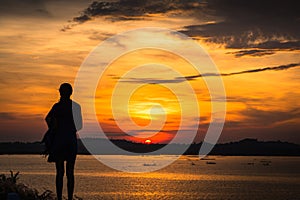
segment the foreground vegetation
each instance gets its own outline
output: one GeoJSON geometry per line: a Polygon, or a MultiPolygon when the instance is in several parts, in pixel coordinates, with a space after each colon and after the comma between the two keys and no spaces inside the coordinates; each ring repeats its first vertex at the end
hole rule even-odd
{"type": "MultiPolygon", "coordinates": [[[[18,172],[14,174],[13,171],[10,171],[10,175],[9,176],[3,175],[5,174],[0,174],[0,199],[6,200],[9,193],[14,193],[22,200],[56,200],[55,195],[52,191],[48,190],[46,190],[42,193],[38,193],[37,189],[31,188],[22,183],[16,183],[19,178],[19,172],[18,172]]],[[[77,197],[75,197],[75,199],[79,200],[83,200],[81,198],[77,197]]]]}
{"type": "Polygon", "coordinates": [[[19,197],[20,199],[25,200],[54,200],[55,196],[53,192],[49,190],[44,191],[41,195],[37,190],[33,188],[29,188],[29,187],[21,183],[16,183],[19,178],[19,172],[18,172],[14,174],[13,171],[10,171],[10,176],[7,177],[6,175],[2,174],[0,176],[0,199],[7,199],[8,194],[11,193],[16,193],[19,197]]]}

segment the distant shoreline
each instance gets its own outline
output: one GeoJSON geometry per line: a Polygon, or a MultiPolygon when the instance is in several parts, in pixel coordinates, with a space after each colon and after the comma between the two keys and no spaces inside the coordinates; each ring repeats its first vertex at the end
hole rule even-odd
{"type": "MultiPolygon", "coordinates": [[[[230,156],[300,156],[300,145],[286,142],[276,141],[259,141],[256,139],[246,139],[236,142],[224,143],[215,145],[209,155],[230,156]]],[[[122,149],[130,153],[124,155],[134,155],[132,153],[142,154],[147,153],[150,155],[179,155],[183,154],[178,149],[186,148],[184,155],[198,155],[202,143],[194,143],[190,145],[184,144],[170,144],[171,150],[158,153],[156,151],[164,147],[167,144],[150,144],[136,143],[124,140],[112,140],[110,141],[120,148],[116,149],[122,149]]],[[[0,143],[0,155],[14,155],[12,154],[20,155],[24,154],[41,155],[44,150],[44,145],[39,142],[26,143],[20,142],[6,142],[4,143],[0,143]]],[[[119,152],[121,151],[111,150],[108,146],[105,148],[108,143],[108,140],[87,138],[85,139],[78,140],[78,155],[91,155],[84,145],[84,144],[95,145],[99,145],[104,148],[100,151],[94,151],[92,155],[122,155],[124,154],[119,152]]]]}

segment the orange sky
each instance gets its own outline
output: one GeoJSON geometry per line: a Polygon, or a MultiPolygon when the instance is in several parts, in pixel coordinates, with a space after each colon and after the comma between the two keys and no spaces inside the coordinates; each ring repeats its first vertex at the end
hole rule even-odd
{"type": "MultiPolygon", "coordinates": [[[[74,83],[79,69],[83,61],[100,42],[113,35],[137,28],[150,27],[160,27],[182,32],[190,36],[204,48],[222,74],[300,63],[299,55],[300,43],[299,32],[293,23],[299,23],[299,16],[291,11],[285,17],[279,18],[274,17],[271,11],[266,10],[262,13],[258,13],[250,7],[238,7],[242,5],[222,5],[196,1],[189,3],[171,1],[173,7],[165,5],[160,10],[150,7],[160,7],[155,1],[146,1],[137,5],[128,0],[109,4],[116,11],[110,11],[102,5],[90,6],[90,2],[77,0],[56,2],[46,0],[34,5],[26,1],[16,0],[11,2],[5,1],[0,9],[2,15],[0,21],[1,30],[0,35],[1,46],[0,51],[1,85],[0,102],[0,141],[39,141],[46,129],[44,117],[52,106],[59,98],[57,89],[62,82],[74,83]],[[245,9],[244,16],[236,17],[225,9],[245,9]],[[89,19],[80,18],[72,20],[76,17],[85,15],[80,13],[89,7],[98,12],[84,12],[89,19]],[[131,10],[137,14],[131,14],[131,10]]],[[[283,70],[273,69],[222,77],[227,97],[227,112],[225,126],[219,141],[222,142],[233,141],[245,138],[257,138],[263,140],[280,140],[300,143],[299,127],[300,117],[299,65],[283,70]]],[[[111,63],[101,78],[97,87],[95,102],[96,111],[99,122],[109,137],[130,139],[140,141],[150,138],[155,142],[166,142],[173,138],[180,123],[181,109],[176,94],[160,84],[146,84],[132,94],[128,107],[129,115],[136,124],[146,126],[151,120],[162,121],[166,113],[166,122],[158,133],[153,135],[155,130],[136,131],[129,126],[126,130],[136,138],[125,136],[115,122],[111,107],[111,95],[117,82],[132,68],[149,63],[159,63],[179,72],[184,76],[197,75],[197,71],[183,59],[173,54],[157,50],[144,49],[126,54],[111,63]],[[165,109],[156,106],[151,112],[151,107],[160,105],[165,109]]],[[[202,77],[187,81],[196,93],[201,117],[196,141],[203,140],[211,115],[210,95],[202,77]]],[[[146,70],[144,78],[155,76],[159,79],[175,78],[167,71],[154,70],[150,76],[146,70]]],[[[136,38],[129,38],[120,42],[126,50],[136,38]]],[[[193,119],[183,127],[188,134],[194,124],[193,119]]],[[[178,93],[184,93],[180,83],[173,83],[174,87],[178,87],[178,93]]],[[[283,10],[293,8],[286,6],[280,6],[283,10]]],[[[273,5],[275,11],[279,5],[273,5]]]]}

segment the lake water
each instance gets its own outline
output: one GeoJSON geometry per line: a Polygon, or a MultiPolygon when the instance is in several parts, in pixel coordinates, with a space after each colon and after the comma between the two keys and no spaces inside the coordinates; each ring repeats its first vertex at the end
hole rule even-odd
{"type": "MultiPolygon", "coordinates": [[[[75,167],[75,194],[78,196],[88,200],[99,199],[206,199],[214,200],[225,199],[273,199],[286,199],[293,200],[300,199],[300,157],[236,157],[210,156],[208,160],[201,160],[196,156],[183,156],[172,164],[164,168],[154,172],[146,173],[127,173],[114,170],[102,164],[92,156],[79,155],[75,167]],[[216,164],[207,164],[207,162],[211,162],[216,164]]],[[[39,190],[49,189],[55,192],[55,168],[53,163],[47,163],[43,156],[35,155],[0,155],[0,173],[9,175],[9,170],[20,171],[20,177],[19,181],[39,190]]],[[[131,162],[127,162],[121,159],[122,156],[107,156],[112,160],[119,162],[124,166],[124,169],[129,169],[134,163],[142,168],[157,165],[157,159],[164,159],[168,156],[159,156],[147,157],[147,163],[144,162],[142,156],[131,157],[131,162]],[[154,161],[149,164],[149,158],[154,161]]],[[[64,194],[66,197],[66,183],[64,186],[64,194]]]]}

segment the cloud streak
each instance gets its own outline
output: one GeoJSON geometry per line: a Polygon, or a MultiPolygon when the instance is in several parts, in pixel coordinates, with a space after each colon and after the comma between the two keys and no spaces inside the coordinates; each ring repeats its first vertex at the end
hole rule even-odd
{"type": "Polygon", "coordinates": [[[135,78],[125,79],[121,79],[121,82],[134,83],[138,83],[155,84],[159,84],[176,83],[180,83],[186,81],[190,81],[203,77],[212,77],[221,76],[225,77],[230,76],[239,75],[251,73],[256,73],[266,71],[278,71],[287,70],[291,68],[295,68],[300,66],[300,63],[291,63],[291,64],[275,66],[271,67],[258,68],[254,69],[240,71],[236,72],[226,73],[219,73],[221,74],[215,73],[207,73],[182,77],[176,77],[173,79],[162,79],[142,78],[135,78]]]}
{"type": "Polygon", "coordinates": [[[265,50],[259,49],[252,49],[248,50],[242,50],[234,52],[230,52],[226,54],[234,54],[236,58],[237,57],[250,56],[259,57],[263,56],[270,55],[274,54],[276,52],[273,50],[269,50],[263,49],[265,50]]]}
{"type": "MultiPolygon", "coordinates": [[[[220,76],[228,76],[239,75],[243,74],[254,73],[266,71],[275,71],[286,70],[290,68],[300,67],[300,63],[292,63],[287,65],[282,65],[278,66],[270,67],[259,68],[247,70],[235,72],[229,73],[223,73],[219,74],[211,73],[200,74],[198,75],[184,77],[188,80],[192,80],[199,77],[220,76]]],[[[179,76],[178,78],[180,78],[179,76]]]]}

